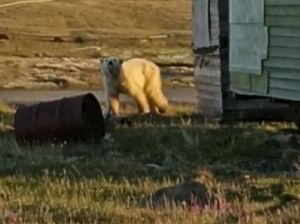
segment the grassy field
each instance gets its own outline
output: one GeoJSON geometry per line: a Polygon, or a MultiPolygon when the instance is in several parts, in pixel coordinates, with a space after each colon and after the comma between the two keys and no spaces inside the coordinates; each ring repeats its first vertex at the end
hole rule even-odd
{"type": "MultiPolygon", "coordinates": [[[[44,2],[28,3],[20,4],[24,1],[4,0],[0,4],[0,88],[50,89],[61,88],[51,80],[59,78],[66,80],[71,88],[89,88],[98,87],[101,82],[99,76],[94,77],[98,70],[98,64],[90,61],[99,57],[116,56],[124,58],[141,57],[160,62],[179,62],[192,63],[191,46],[191,1],[187,0],[134,1],[120,0],[112,2],[108,0],[99,1],[95,0],[56,0],[44,2]],[[71,69],[65,65],[67,59],[73,63],[73,58],[80,58],[75,69],[73,64],[71,69]],[[48,66],[41,68],[36,68],[36,64],[43,64],[48,66]],[[8,40],[1,39],[1,34],[8,35],[8,40]],[[55,37],[61,38],[61,42],[54,42],[55,37]],[[19,4],[8,4],[18,2],[19,4]]],[[[169,79],[185,80],[180,84],[191,83],[193,73],[191,69],[183,68],[171,68],[167,71],[163,71],[164,85],[177,85],[169,79]]]]}
{"type": "Polygon", "coordinates": [[[2,132],[0,136],[1,155],[0,172],[1,222],[7,221],[18,223],[157,223],[209,223],[253,223],[258,224],[297,223],[299,219],[299,197],[300,189],[298,156],[300,151],[297,135],[280,132],[280,129],[293,128],[289,123],[240,124],[224,125],[205,122],[194,117],[188,118],[165,117],[163,121],[134,122],[133,127],[119,127],[111,137],[106,137],[101,144],[92,146],[78,145],[68,148],[69,151],[91,151],[91,155],[81,156],[65,157],[62,148],[49,146],[37,147],[30,151],[21,150],[15,143],[11,132],[13,109],[2,104],[2,132]]]}

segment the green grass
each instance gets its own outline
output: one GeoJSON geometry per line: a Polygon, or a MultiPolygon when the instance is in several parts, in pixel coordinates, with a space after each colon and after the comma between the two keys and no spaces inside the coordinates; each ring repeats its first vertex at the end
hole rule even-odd
{"type": "MultiPolygon", "coordinates": [[[[194,223],[262,223],[297,223],[300,217],[299,208],[300,181],[297,166],[300,149],[291,144],[285,134],[272,135],[282,128],[291,128],[290,124],[269,123],[265,124],[243,124],[221,125],[214,123],[206,123],[195,118],[187,119],[172,119],[167,122],[159,121],[135,122],[132,127],[118,127],[111,138],[107,137],[100,145],[87,146],[83,145],[69,146],[67,151],[91,151],[91,155],[65,158],[62,148],[49,146],[37,147],[30,151],[25,151],[18,148],[14,141],[13,133],[6,130],[0,134],[0,223],[13,219],[12,215],[16,215],[19,223],[118,223],[122,224],[137,223],[171,223],[185,224],[194,223]],[[167,206],[161,207],[142,206],[150,194],[161,188],[174,185],[189,180],[205,183],[211,195],[208,199],[209,205],[197,212],[195,205],[191,208],[167,206]]],[[[173,191],[178,194],[190,194],[192,189],[183,189],[173,191]]],[[[2,122],[11,125],[12,120],[7,114],[2,122]]],[[[153,200],[158,197],[155,193],[153,200]]]]}

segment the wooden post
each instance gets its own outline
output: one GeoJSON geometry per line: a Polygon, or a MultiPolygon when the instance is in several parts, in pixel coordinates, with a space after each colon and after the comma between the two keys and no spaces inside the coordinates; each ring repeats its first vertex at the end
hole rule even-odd
{"type": "Polygon", "coordinates": [[[193,26],[193,51],[195,59],[194,64],[195,71],[196,101],[196,112],[201,114],[209,118],[221,118],[223,114],[223,100],[228,90],[228,82],[229,78],[228,67],[228,0],[193,0],[193,14],[192,18],[193,26]]]}

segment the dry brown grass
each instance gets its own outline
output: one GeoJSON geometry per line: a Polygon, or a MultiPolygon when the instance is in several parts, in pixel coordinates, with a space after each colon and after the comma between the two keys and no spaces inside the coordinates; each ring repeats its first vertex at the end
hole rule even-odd
{"type": "MultiPolygon", "coordinates": [[[[28,150],[20,150],[16,143],[12,132],[0,132],[0,182],[1,186],[0,223],[80,223],[129,224],[133,223],[156,224],[162,223],[173,224],[197,224],[201,223],[214,224],[246,224],[253,223],[258,224],[299,223],[299,196],[300,192],[299,165],[297,158],[300,154],[300,145],[292,146],[289,142],[290,134],[276,133],[282,128],[292,128],[291,124],[279,123],[224,125],[213,123],[203,123],[194,118],[184,119],[178,123],[173,116],[174,122],[136,122],[130,127],[119,127],[111,138],[105,138],[100,145],[71,144],[65,149],[69,152],[93,152],[71,157],[64,156],[62,147],[45,145],[28,150]],[[201,199],[193,204],[188,201],[194,189],[190,186],[165,189],[187,180],[192,180],[205,184],[211,196],[215,196],[220,200],[216,201],[201,199]],[[189,206],[163,207],[153,208],[149,206],[144,207],[142,202],[147,201],[152,204],[150,199],[153,193],[152,201],[159,201],[166,194],[168,200],[180,199],[179,203],[189,206]]],[[[11,119],[6,119],[4,123],[10,125],[11,119]]],[[[293,136],[298,142],[300,136],[293,136]]]]}
{"type": "MultiPolygon", "coordinates": [[[[46,35],[74,35],[84,33],[102,35],[106,34],[131,35],[173,32],[180,32],[190,30],[190,0],[173,0],[135,1],[119,0],[115,1],[105,0],[100,1],[94,0],[57,0],[50,2],[25,4],[1,8],[1,26],[13,31],[25,32],[30,33],[46,35]]],[[[15,1],[6,1],[9,2],[17,2],[15,1]]]]}
{"type": "Polygon", "coordinates": [[[4,103],[1,103],[0,101],[0,113],[3,114],[11,114],[15,113],[15,109],[4,103]]]}
{"type": "MultiPolygon", "coordinates": [[[[10,43],[2,44],[2,51],[9,53],[9,47],[12,51],[13,44],[20,51],[32,47],[36,49],[40,48],[46,50],[55,49],[58,45],[46,43],[42,41],[33,40],[33,36],[60,36],[73,38],[77,36],[93,38],[112,36],[116,38],[120,38],[132,36],[163,34],[176,34],[189,33],[190,29],[190,12],[191,4],[189,0],[131,1],[122,0],[114,1],[105,0],[101,1],[93,0],[58,0],[50,2],[23,4],[0,8],[0,31],[15,36],[10,43]]],[[[128,45],[121,41],[116,39],[103,39],[102,41],[109,42],[113,45],[128,45]]],[[[2,1],[3,3],[16,1],[2,1]]],[[[93,43],[97,45],[97,41],[93,43]]]]}
{"type": "Polygon", "coordinates": [[[0,131],[4,131],[13,130],[12,124],[13,116],[16,111],[15,108],[12,107],[4,103],[0,102],[0,131]]]}
{"type": "MultiPolygon", "coordinates": [[[[190,43],[191,39],[190,32],[191,21],[190,16],[191,0],[174,0],[136,1],[118,0],[114,1],[106,0],[57,0],[41,3],[20,4],[3,7],[1,5],[19,1],[3,0],[0,4],[0,33],[8,34],[9,40],[0,40],[0,59],[4,57],[16,62],[21,56],[23,64],[13,65],[13,63],[0,62],[0,88],[16,80],[22,80],[19,88],[39,89],[43,88],[34,77],[32,73],[36,73],[30,64],[29,58],[36,58],[41,61],[45,58],[71,58],[71,57],[88,59],[109,56],[118,56],[124,58],[141,57],[153,60],[192,62],[190,51],[190,43]],[[149,36],[163,34],[170,35],[166,38],[149,38],[149,36]],[[53,42],[54,37],[61,37],[64,42],[53,42]],[[80,43],[75,41],[79,36],[84,41],[80,43]],[[25,76],[29,77],[29,80],[25,76]]],[[[90,79],[84,86],[98,86],[101,81],[97,80],[90,85],[90,79]]],[[[75,77],[73,72],[64,72],[64,76],[75,77]]],[[[90,76],[89,71],[81,77],[85,79],[90,76]]],[[[43,75],[53,73],[41,70],[43,75]]],[[[83,88],[72,84],[70,88],[83,88]]],[[[170,81],[166,80],[164,84],[169,85],[170,81]]]]}

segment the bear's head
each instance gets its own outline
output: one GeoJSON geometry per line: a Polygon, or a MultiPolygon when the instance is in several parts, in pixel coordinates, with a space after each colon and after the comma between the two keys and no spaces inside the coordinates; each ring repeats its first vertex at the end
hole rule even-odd
{"type": "Polygon", "coordinates": [[[102,69],[102,75],[106,76],[108,78],[117,78],[119,75],[122,63],[123,63],[123,60],[121,58],[113,57],[110,57],[106,58],[100,59],[100,69],[102,69]]]}

